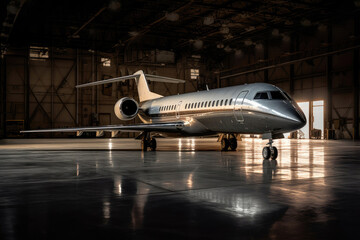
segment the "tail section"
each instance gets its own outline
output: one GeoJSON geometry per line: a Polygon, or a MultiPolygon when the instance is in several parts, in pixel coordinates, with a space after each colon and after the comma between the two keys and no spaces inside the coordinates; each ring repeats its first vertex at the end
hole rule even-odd
{"type": "Polygon", "coordinates": [[[185,83],[185,81],[183,80],[167,77],[146,74],[141,70],[140,70],[135,73],[131,75],[119,77],[88,83],[77,85],[76,88],[81,88],[106,84],[118,82],[122,82],[126,80],[133,79],[135,79],[137,86],[140,103],[141,102],[158,98],[163,97],[163,96],[150,91],[147,83],[146,76],[151,81],[163,82],[170,83],[185,83]]]}
{"type": "Polygon", "coordinates": [[[163,96],[150,91],[144,74],[142,70],[140,70],[136,72],[135,71],[134,75],[139,75],[139,77],[135,78],[135,79],[137,86],[140,103],[145,101],[154,99],[158,98],[163,97],[163,96]]]}

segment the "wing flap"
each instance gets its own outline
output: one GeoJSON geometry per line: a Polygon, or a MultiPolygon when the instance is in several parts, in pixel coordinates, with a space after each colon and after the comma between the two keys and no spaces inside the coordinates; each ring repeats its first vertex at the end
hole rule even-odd
{"type": "Polygon", "coordinates": [[[74,132],[78,133],[89,132],[98,132],[102,131],[109,132],[117,131],[126,132],[140,132],[144,131],[159,132],[179,132],[183,128],[184,124],[183,122],[171,122],[167,123],[154,123],[148,124],[126,125],[116,125],[89,127],[66,128],[49,129],[27,130],[20,131],[20,133],[40,133],[63,132],[74,132]]]}

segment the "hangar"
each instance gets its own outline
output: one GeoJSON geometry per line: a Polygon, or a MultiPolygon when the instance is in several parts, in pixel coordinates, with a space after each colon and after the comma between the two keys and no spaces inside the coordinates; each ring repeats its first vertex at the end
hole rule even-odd
{"type": "Polygon", "coordinates": [[[359,239],[360,194],[359,189],[359,89],[360,1],[305,0],[293,1],[278,0],[258,1],[209,0],[165,1],[123,0],[85,1],[5,0],[0,3],[0,41],[1,45],[0,70],[0,239],[62,239],[72,237],[94,239],[102,238],[171,239],[359,239]],[[216,137],[163,138],[159,134],[157,151],[141,152],[137,132],[109,133],[103,132],[76,134],[67,132],[19,134],[21,130],[113,125],[133,125],[141,122],[138,117],[125,121],[119,120],[114,112],[114,105],[122,96],[139,100],[135,80],[78,89],[76,85],[135,74],[139,69],[147,74],[185,80],[185,83],[148,82],[150,91],[167,96],[254,83],[270,83],[284,90],[295,100],[306,116],[307,124],[301,129],[285,134],[285,138],[274,140],[279,150],[277,159],[264,159],[261,154],[264,143],[259,135],[245,134],[237,136],[238,147],[236,151],[221,151],[216,137]]]}

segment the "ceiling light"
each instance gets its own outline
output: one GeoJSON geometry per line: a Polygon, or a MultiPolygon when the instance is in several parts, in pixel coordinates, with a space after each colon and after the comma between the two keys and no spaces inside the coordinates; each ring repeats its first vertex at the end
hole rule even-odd
{"type": "Polygon", "coordinates": [[[247,46],[251,46],[253,43],[251,39],[248,39],[244,41],[244,44],[247,46]]]}
{"type": "Polygon", "coordinates": [[[210,25],[214,23],[214,17],[210,16],[206,17],[205,17],[203,21],[203,24],[206,25],[210,25]]]}
{"type": "Polygon", "coordinates": [[[195,40],[193,44],[196,49],[201,49],[203,46],[203,41],[201,40],[195,40]]]}
{"type": "Polygon", "coordinates": [[[227,46],[223,49],[227,52],[231,52],[232,50],[233,49],[228,46],[227,46]]]}
{"type": "Polygon", "coordinates": [[[277,37],[281,34],[280,33],[279,30],[275,28],[275,29],[272,30],[272,36],[277,37]]]}
{"type": "Polygon", "coordinates": [[[179,14],[178,14],[174,12],[170,13],[166,13],[165,18],[169,21],[175,21],[179,20],[179,14]]]}
{"type": "Polygon", "coordinates": [[[217,46],[217,48],[221,49],[224,48],[224,44],[222,43],[218,43],[217,46]]]}
{"type": "Polygon", "coordinates": [[[121,3],[119,1],[115,0],[112,1],[111,0],[108,6],[109,9],[113,11],[115,11],[119,9],[120,9],[121,5],[121,3]]]}
{"type": "Polygon", "coordinates": [[[237,49],[236,51],[235,49],[235,56],[238,57],[242,57],[243,55],[243,51],[241,49],[237,49]]]}
{"type": "Polygon", "coordinates": [[[301,25],[305,27],[307,27],[311,26],[311,21],[308,19],[305,19],[301,20],[301,25]]]}
{"type": "Polygon", "coordinates": [[[220,28],[220,32],[223,34],[228,34],[229,32],[229,28],[230,27],[224,26],[220,28]]]}
{"type": "Polygon", "coordinates": [[[129,31],[129,35],[132,37],[134,37],[138,35],[139,33],[135,31],[131,31],[130,33],[129,31]]]}
{"type": "Polygon", "coordinates": [[[259,51],[263,50],[263,44],[259,43],[256,43],[255,45],[255,49],[259,51]]]}
{"type": "Polygon", "coordinates": [[[248,32],[252,31],[256,29],[254,26],[250,26],[244,29],[248,32]]]}
{"type": "Polygon", "coordinates": [[[290,40],[291,40],[289,36],[285,34],[283,34],[282,37],[282,41],[286,42],[290,42],[290,40]]]}

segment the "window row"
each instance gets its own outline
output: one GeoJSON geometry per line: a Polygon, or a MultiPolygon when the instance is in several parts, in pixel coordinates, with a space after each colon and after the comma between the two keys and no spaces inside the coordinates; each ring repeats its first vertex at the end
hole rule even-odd
{"type": "Polygon", "coordinates": [[[164,111],[175,110],[176,106],[177,105],[170,105],[166,106],[163,106],[159,108],[159,111],[164,111]]]}
{"type": "Polygon", "coordinates": [[[232,102],[232,99],[225,99],[220,100],[217,100],[201,102],[193,103],[188,103],[185,105],[185,109],[203,108],[210,107],[226,106],[228,105],[230,106],[232,102]]]}

